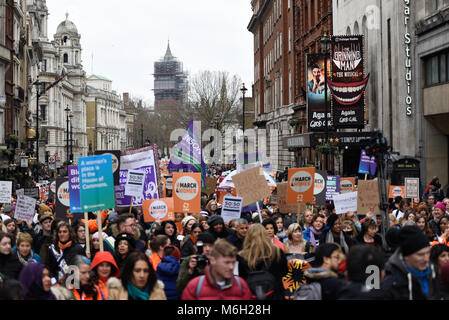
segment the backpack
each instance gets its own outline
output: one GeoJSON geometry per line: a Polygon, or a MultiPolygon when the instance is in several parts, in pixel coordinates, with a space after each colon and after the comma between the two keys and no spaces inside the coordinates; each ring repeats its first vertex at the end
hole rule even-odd
{"type": "MultiPolygon", "coordinates": [[[[196,292],[195,297],[196,295],[196,299],[198,299],[200,293],[205,277],[205,275],[201,275],[197,285],[196,292]]],[[[241,293],[243,293],[243,290],[241,282],[239,277],[238,276],[234,276],[234,279],[236,279],[236,281],[239,287],[241,293]]]]}
{"type": "Polygon", "coordinates": [[[322,291],[321,284],[318,282],[312,282],[314,283],[307,284],[303,284],[295,293],[293,300],[322,300],[322,291]]]}
{"type": "Polygon", "coordinates": [[[277,281],[275,277],[267,270],[264,269],[259,271],[253,271],[248,274],[246,281],[250,289],[253,294],[253,298],[260,300],[270,300],[274,299],[275,285],[277,281]]]}

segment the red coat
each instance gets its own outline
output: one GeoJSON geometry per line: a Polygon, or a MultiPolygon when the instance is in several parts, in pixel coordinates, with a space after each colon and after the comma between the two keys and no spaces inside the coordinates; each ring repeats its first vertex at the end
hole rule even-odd
{"type": "Polygon", "coordinates": [[[211,277],[209,272],[209,268],[206,268],[205,277],[203,281],[197,299],[197,290],[201,276],[196,277],[189,282],[185,288],[182,293],[181,300],[250,300],[252,295],[252,294],[245,280],[241,277],[235,276],[232,280],[232,285],[222,290],[218,286],[215,282],[211,277]],[[238,277],[240,281],[240,286],[235,278],[238,277]]]}

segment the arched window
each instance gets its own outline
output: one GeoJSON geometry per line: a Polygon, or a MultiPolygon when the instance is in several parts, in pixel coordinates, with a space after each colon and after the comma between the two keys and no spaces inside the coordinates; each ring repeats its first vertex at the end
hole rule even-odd
{"type": "Polygon", "coordinates": [[[357,20],[354,25],[354,35],[358,35],[359,33],[359,26],[357,20]]]}
{"type": "Polygon", "coordinates": [[[64,63],[68,63],[68,54],[66,53],[64,53],[63,57],[63,61],[64,63]]]}
{"type": "Polygon", "coordinates": [[[349,26],[348,26],[346,31],[346,35],[351,35],[351,30],[349,26]]]}
{"type": "Polygon", "coordinates": [[[63,43],[67,43],[67,41],[68,37],[66,36],[64,36],[63,41],[63,43]]]}

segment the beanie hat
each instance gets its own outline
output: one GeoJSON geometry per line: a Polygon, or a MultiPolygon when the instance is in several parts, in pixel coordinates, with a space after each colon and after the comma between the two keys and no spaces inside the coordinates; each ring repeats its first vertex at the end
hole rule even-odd
{"type": "Polygon", "coordinates": [[[7,214],[11,213],[13,210],[13,206],[12,206],[8,204],[6,205],[5,205],[4,209],[4,213],[7,214]]]}
{"type": "Polygon", "coordinates": [[[437,202],[434,206],[434,208],[438,208],[442,210],[443,212],[443,214],[446,210],[446,205],[442,202],[437,202]]]}
{"type": "Polygon", "coordinates": [[[202,241],[204,243],[213,244],[215,241],[216,240],[213,235],[208,232],[203,232],[199,234],[197,238],[197,242],[200,241],[202,241]]]}
{"type": "Polygon", "coordinates": [[[449,263],[445,263],[441,268],[440,270],[440,274],[441,280],[443,286],[447,291],[449,288],[449,263]]]}
{"type": "Polygon", "coordinates": [[[339,217],[337,214],[332,214],[327,218],[326,223],[331,229],[332,227],[335,223],[339,217]]]}
{"type": "Polygon", "coordinates": [[[118,245],[121,239],[122,240],[126,240],[131,248],[134,249],[136,248],[136,242],[133,236],[128,233],[124,232],[125,233],[121,233],[116,237],[114,247],[115,245],[115,251],[117,251],[118,245]]]}
{"type": "Polygon", "coordinates": [[[398,247],[400,243],[400,239],[399,236],[400,230],[397,228],[389,228],[385,235],[385,239],[387,243],[390,247],[395,249],[396,248],[398,247]]]}
{"type": "Polygon", "coordinates": [[[399,234],[400,248],[403,256],[408,256],[426,247],[430,246],[429,241],[423,231],[419,227],[415,226],[405,226],[400,230],[399,234]]]}
{"type": "MultiPolygon", "coordinates": [[[[98,238],[99,240],[99,233],[98,231],[94,233],[92,237],[92,239],[96,239],[98,238]]],[[[109,235],[104,232],[102,232],[102,239],[105,240],[108,236],[109,235]]]]}
{"type": "Polygon", "coordinates": [[[164,247],[164,256],[165,254],[165,249],[168,248],[173,248],[173,249],[172,253],[168,256],[172,256],[174,257],[179,261],[181,258],[181,253],[180,251],[176,246],[172,245],[168,245],[164,247]]]}
{"type": "Polygon", "coordinates": [[[117,220],[118,214],[116,211],[110,211],[107,218],[107,221],[111,221],[109,222],[113,223],[117,220]]]}
{"type": "Polygon", "coordinates": [[[181,222],[183,229],[185,228],[187,224],[190,220],[195,220],[196,222],[196,218],[190,215],[191,216],[187,215],[189,216],[184,217],[181,222]]]}
{"type": "Polygon", "coordinates": [[[53,219],[53,215],[51,214],[43,214],[41,215],[40,215],[38,220],[39,220],[40,223],[43,223],[44,220],[49,219],[53,219]]]}
{"type": "Polygon", "coordinates": [[[208,221],[207,221],[210,227],[212,227],[219,224],[223,224],[224,226],[224,221],[222,217],[218,215],[214,215],[214,216],[209,217],[208,221]]]}

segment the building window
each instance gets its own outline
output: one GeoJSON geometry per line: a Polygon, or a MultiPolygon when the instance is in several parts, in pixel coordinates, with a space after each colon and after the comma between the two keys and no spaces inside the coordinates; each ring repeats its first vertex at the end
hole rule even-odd
{"type": "Polygon", "coordinates": [[[424,58],[425,74],[425,86],[429,86],[448,82],[448,76],[449,72],[448,68],[449,64],[449,51],[444,51],[439,53],[438,53],[429,57],[424,58]]]}
{"type": "Polygon", "coordinates": [[[68,63],[68,55],[66,52],[63,56],[63,61],[64,63],[68,63]]]}
{"type": "Polygon", "coordinates": [[[45,58],[41,63],[41,72],[46,72],[47,70],[47,61],[45,58]]]}
{"type": "Polygon", "coordinates": [[[40,116],[41,120],[46,121],[46,105],[40,105],[39,108],[40,112],[40,116]]]}

